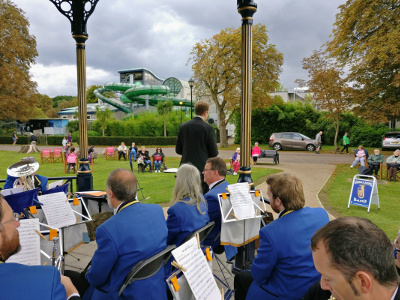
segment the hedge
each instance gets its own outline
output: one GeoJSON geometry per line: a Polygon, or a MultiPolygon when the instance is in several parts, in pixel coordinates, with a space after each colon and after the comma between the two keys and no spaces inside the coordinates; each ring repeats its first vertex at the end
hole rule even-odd
{"type": "MultiPolygon", "coordinates": [[[[12,137],[10,136],[0,136],[0,144],[12,144],[13,142],[12,137]]],[[[18,136],[17,145],[23,145],[28,144],[29,138],[30,137],[24,136],[18,136]]]]}

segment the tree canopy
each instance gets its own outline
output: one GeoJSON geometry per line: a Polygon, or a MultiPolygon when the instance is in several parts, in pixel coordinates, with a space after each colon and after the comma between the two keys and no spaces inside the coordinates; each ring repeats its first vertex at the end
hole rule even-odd
{"type": "MultiPolygon", "coordinates": [[[[240,106],[241,57],[241,28],[227,28],[210,38],[195,44],[190,54],[189,62],[192,62],[192,69],[194,73],[195,85],[195,92],[199,98],[208,98],[215,103],[218,114],[218,123],[220,130],[221,144],[222,148],[227,146],[226,126],[234,113],[240,106]]],[[[252,101],[253,107],[262,107],[271,103],[272,100],[268,93],[276,89],[279,85],[278,79],[283,61],[283,55],[276,49],[275,45],[268,44],[268,38],[266,26],[259,24],[253,26],[253,96],[252,101]]]]}
{"type": "Polygon", "coordinates": [[[32,105],[35,101],[31,96],[36,93],[36,82],[32,81],[29,71],[31,65],[35,63],[35,59],[38,54],[36,48],[36,41],[34,36],[29,34],[29,23],[22,10],[17,7],[9,0],[0,1],[0,105],[0,119],[18,119],[22,121],[26,121],[35,114],[32,105]]]}
{"type": "Polygon", "coordinates": [[[112,119],[113,113],[109,108],[107,108],[104,110],[99,109],[99,106],[96,106],[96,118],[101,124],[102,132],[102,136],[105,136],[105,130],[107,126],[107,121],[111,119],[112,119]]]}
{"type": "Polygon", "coordinates": [[[324,51],[320,50],[321,51],[315,51],[311,57],[303,59],[303,68],[307,70],[311,79],[308,81],[308,85],[314,93],[313,97],[316,105],[320,108],[328,112],[327,117],[332,121],[335,131],[334,147],[337,147],[337,140],[339,132],[341,114],[347,110],[349,106],[348,95],[347,91],[349,90],[344,76],[344,72],[342,68],[335,59],[326,57],[324,51]]]}
{"type": "Polygon", "coordinates": [[[102,88],[102,86],[98,85],[91,85],[91,86],[87,88],[86,93],[87,103],[96,103],[98,102],[97,98],[94,93],[95,90],[99,88],[102,88]]]}
{"type": "Polygon", "coordinates": [[[358,114],[366,117],[371,121],[386,121],[400,116],[400,69],[400,1],[381,1],[349,0],[344,4],[338,7],[341,11],[337,14],[333,32],[333,39],[327,43],[327,51],[350,69],[347,80],[354,89],[348,90],[355,105],[354,111],[358,114]]]}

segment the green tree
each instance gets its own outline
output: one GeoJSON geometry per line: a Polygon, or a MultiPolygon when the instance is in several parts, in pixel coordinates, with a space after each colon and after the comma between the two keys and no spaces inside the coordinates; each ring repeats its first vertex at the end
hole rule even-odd
{"type": "Polygon", "coordinates": [[[65,95],[61,96],[57,96],[52,99],[53,101],[53,107],[56,108],[59,106],[59,103],[64,102],[71,102],[73,101],[78,97],[74,96],[68,96],[65,95]]]}
{"type": "Polygon", "coordinates": [[[307,70],[311,79],[308,81],[308,85],[314,94],[313,97],[316,105],[320,108],[327,111],[328,113],[327,117],[331,120],[335,130],[334,146],[337,147],[337,140],[339,132],[341,116],[348,108],[349,103],[347,94],[350,89],[348,88],[342,67],[338,64],[336,60],[325,55],[325,51],[319,50],[321,51],[314,51],[311,57],[303,59],[303,68],[307,70]]]}
{"type": "Polygon", "coordinates": [[[98,89],[103,87],[99,85],[91,85],[91,86],[87,88],[86,93],[87,103],[96,103],[98,102],[97,98],[94,93],[94,90],[98,89]]]}
{"type": "Polygon", "coordinates": [[[168,115],[172,110],[173,106],[173,102],[169,100],[165,101],[162,101],[158,102],[157,107],[157,112],[161,115],[163,116],[164,128],[164,137],[168,136],[167,135],[167,128],[166,123],[168,115]]]}
{"type": "Polygon", "coordinates": [[[327,44],[329,52],[343,64],[349,66],[348,82],[352,82],[354,88],[351,90],[352,102],[354,102],[354,112],[363,116],[371,122],[393,120],[400,115],[400,24],[400,8],[399,1],[385,1],[347,0],[345,4],[339,6],[340,11],[336,16],[333,33],[333,39],[327,44]]]}
{"type": "Polygon", "coordinates": [[[33,114],[32,106],[34,105],[32,95],[36,93],[36,82],[32,81],[29,71],[32,64],[34,64],[37,56],[36,43],[35,37],[29,33],[29,21],[25,16],[23,11],[9,0],[0,1],[0,105],[0,119],[18,119],[22,121],[28,120],[33,114]]]}
{"type": "Polygon", "coordinates": [[[102,136],[105,136],[105,130],[107,126],[107,121],[111,119],[113,114],[111,110],[108,108],[107,108],[104,110],[100,110],[99,106],[96,106],[96,118],[101,124],[102,132],[102,136]]]}
{"type": "MultiPolygon", "coordinates": [[[[216,106],[218,114],[218,123],[220,131],[221,143],[222,148],[227,146],[226,126],[229,122],[235,112],[239,110],[240,106],[241,55],[241,28],[228,28],[215,35],[211,39],[207,39],[195,44],[191,52],[188,63],[192,62],[192,69],[194,73],[194,78],[196,82],[196,90],[197,96],[201,98],[205,97],[210,99],[216,106]]],[[[268,92],[276,90],[280,86],[278,79],[283,61],[283,55],[278,51],[274,45],[268,44],[268,38],[266,26],[259,24],[253,26],[253,78],[252,105],[255,107],[263,107],[272,103],[272,100],[268,92]]]]}
{"type": "Polygon", "coordinates": [[[36,107],[41,111],[40,115],[46,117],[51,117],[47,115],[47,112],[51,110],[53,107],[53,103],[52,98],[51,98],[48,96],[43,94],[37,93],[38,94],[34,94],[32,97],[35,102],[36,107]]]}

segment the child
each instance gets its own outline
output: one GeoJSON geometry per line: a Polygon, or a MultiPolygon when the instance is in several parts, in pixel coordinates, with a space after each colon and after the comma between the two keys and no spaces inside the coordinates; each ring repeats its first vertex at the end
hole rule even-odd
{"type": "Polygon", "coordinates": [[[69,153],[67,153],[67,158],[68,168],[67,173],[69,173],[69,170],[72,169],[75,174],[75,169],[77,158],[77,152],[76,152],[74,147],[71,147],[69,153]]]}
{"type": "Polygon", "coordinates": [[[67,140],[65,136],[62,142],[63,149],[65,149],[67,144],[67,140]]]}

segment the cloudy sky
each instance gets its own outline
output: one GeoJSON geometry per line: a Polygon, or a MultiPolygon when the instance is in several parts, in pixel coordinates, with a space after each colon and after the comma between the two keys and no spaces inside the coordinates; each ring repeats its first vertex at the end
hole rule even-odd
{"type": "MultiPolygon", "coordinates": [[[[210,38],[221,30],[228,27],[240,27],[242,17],[237,13],[236,0],[148,0],[144,1],[126,0],[100,0],[87,25],[89,37],[86,43],[87,86],[95,84],[102,85],[107,82],[119,81],[118,70],[131,68],[144,67],[151,70],[158,76],[165,79],[171,76],[187,80],[191,77],[191,67],[186,65],[191,50],[194,44],[206,38],[210,38]]],[[[265,24],[269,32],[270,43],[275,44],[278,50],[284,54],[284,64],[280,80],[284,87],[291,89],[296,86],[295,79],[307,79],[307,72],[302,69],[301,61],[328,40],[332,30],[338,5],[344,4],[345,0],[255,0],[259,8],[254,16],[254,23],[265,24]]],[[[36,36],[38,53],[37,63],[31,70],[34,80],[38,82],[38,92],[53,97],[59,95],[76,95],[76,61],[75,42],[71,35],[70,23],[49,0],[12,0],[16,5],[25,11],[31,25],[30,32],[36,36]]]]}

